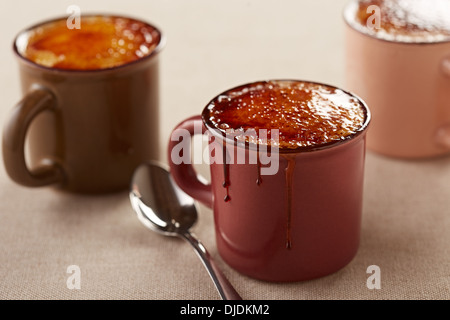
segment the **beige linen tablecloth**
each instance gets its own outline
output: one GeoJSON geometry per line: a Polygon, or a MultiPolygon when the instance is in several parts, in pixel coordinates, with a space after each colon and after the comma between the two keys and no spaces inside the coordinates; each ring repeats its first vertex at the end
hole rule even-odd
{"type": "MultiPolygon", "coordinates": [[[[173,1],[60,1],[56,6],[54,1],[30,1],[0,2],[1,63],[0,84],[2,103],[0,110],[1,125],[6,121],[8,112],[21,96],[16,62],[11,51],[11,43],[16,33],[23,28],[47,18],[64,15],[69,5],[76,4],[85,12],[121,13],[150,21],[160,26],[167,36],[167,45],[161,56],[161,161],[166,162],[165,145],[171,130],[182,119],[199,113],[210,98],[230,87],[252,81],[273,78],[293,78],[318,81],[344,87],[342,8],[347,1],[327,0],[260,1],[254,0],[211,1],[207,0],[173,1]]],[[[0,165],[0,299],[219,299],[218,294],[196,255],[186,243],[177,239],[169,239],[153,233],[140,224],[130,206],[127,192],[100,196],[71,195],[50,188],[30,189],[13,184],[0,165]],[[79,266],[81,289],[69,289],[66,282],[69,278],[68,266],[79,266]]],[[[215,246],[212,212],[200,206],[200,219],[194,230],[241,295],[247,299],[450,299],[450,157],[413,161],[386,158],[368,151],[367,156],[361,243],[358,254],[350,264],[338,272],[323,278],[304,282],[279,284],[257,281],[237,273],[222,261],[215,246]],[[368,289],[368,266],[379,266],[381,289],[368,289]]],[[[207,176],[208,168],[202,164],[198,170],[207,176]]]]}

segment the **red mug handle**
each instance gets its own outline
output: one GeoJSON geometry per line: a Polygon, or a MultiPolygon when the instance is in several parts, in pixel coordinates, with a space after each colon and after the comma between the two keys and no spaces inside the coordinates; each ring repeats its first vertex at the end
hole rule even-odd
{"type": "Polygon", "coordinates": [[[185,162],[183,159],[191,159],[191,138],[196,134],[204,134],[207,130],[203,123],[201,116],[193,116],[178,124],[172,132],[170,137],[168,151],[168,159],[171,173],[174,180],[181,189],[189,195],[203,204],[212,209],[213,201],[212,189],[210,183],[203,182],[192,165],[192,161],[185,162]],[[187,141],[183,141],[189,137],[189,148],[180,148],[180,143],[184,142],[183,147],[187,141]],[[197,129],[201,127],[201,132],[197,129]],[[182,157],[179,153],[182,152],[182,157]]]}

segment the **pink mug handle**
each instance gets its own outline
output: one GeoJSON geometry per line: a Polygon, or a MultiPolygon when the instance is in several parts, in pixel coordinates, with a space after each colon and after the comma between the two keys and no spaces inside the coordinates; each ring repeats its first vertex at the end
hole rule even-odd
{"type": "MultiPolygon", "coordinates": [[[[436,135],[435,137],[436,141],[440,146],[450,150],[450,122],[443,125],[437,130],[436,135]]],[[[443,73],[446,75],[449,80],[450,78],[450,56],[447,56],[442,62],[441,66],[442,68],[443,73]]]]}
{"type": "Polygon", "coordinates": [[[202,203],[212,209],[213,199],[211,184],[209,183],[202,182],[194,168],[191,161],[186,162],[182,159],[191,159],[191,138],[196,134],[204,134],[207,130],[203,123],[201,116],[193,116],[178,124],[172,132],[170,137],[168,151],[168,159],[171,173],[174,180],[181,189],[189,195],[202,203]],[[183,141],[183,146],[187,146],[185,141],[189,137],[189,143],[188,148],[178,148],[183,141]],[[180,151],[182,150],[183,154],[184,155],[180,156],[180,151]],[[197,130],[201,127],[201,131],[197,130]],[[183,137],[182,141],[179,140],[183,137]]]}
{"type": "Polygon", "coordinates": [[[442,70],[446,76],[450,78],[450,56],[448,56],[442,60],[442,65],[441,63],[442,70]]]}

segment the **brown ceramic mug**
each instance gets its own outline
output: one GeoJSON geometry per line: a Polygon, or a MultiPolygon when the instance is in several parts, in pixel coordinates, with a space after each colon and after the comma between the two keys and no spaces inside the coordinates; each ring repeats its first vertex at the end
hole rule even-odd
{"type": "MultiPolygon", "coordinates": [[[[315,278],[335,272],[350,262],[355,255],[359,246],[363,191],[366,134],[370,118],[369,110],[363,101],[351,94],[331,86],[300,81],[276,80],[248,84],[231,89],[215,97],[203,110],[202,115],[192,117],[178,124],[171,135],[168,151],[171,172],[176,183],[187,193],[214,211],[214,220],[217,248],[222,258],[232,267],[243,274],[266,281],[297,281],[315,278]],[[286,140],[282,140],[280,131],[280,148],[274,148],[278,143],[265,147],[261,143],[261,134],[256,138],[257,144],[227,135],[220,128],[238,128],[236,132],[241,132],[243,123],[255,128],[265,123],[253,123],[253,119],[261,116],[270,121],[274,129],[284,118],[300,119],[292,131],[286,133],[286,140]],[[321,118],[333,100],[339,102],[348,100],[361,111],[361,122],[350,135],[343,135],[331,126],[327,136],[335,135],[331,141],[313,135],[341,116],[332,113],[330,118],[321,118]],[[196,134],[206,134],[209,138],[209,145],[203,154],[209,155],[211,182],[198,178],[194,167],[190,161],[191,146],[183,144],[196,134]],[[319,110],[305,116],[294,106],[290,111],[277,114],[277,110],[268,110],[264,107],[272,103],[285,107],[293,101],[314,105],[308,98],[308,90],[295,92],[296,86],[304,84],[325,91],[319,110]],[[239,122],[249,104],[259,104],[258,110],[253,109],[237,127],[229,124],[239,122]],[[307,142],[301,145],[289,144],[300,137],[304,131],[307,142]],[[286,90],[279,95],[272,93],[270,87],[285,86],[286,90]],[[310,120],[316,123],[317,128],[302,130],[310,120]],[[227,116],[227,108],[235,108],[235,102],[240,104],[234,111],[227,116]],[[220,110],[214,108],[229,101],[230,105],[220,110]]],[[[348,117],[348,123],[353,122],[354,117],[348,117]]]]}
{"type": "MultiPolygon", "coordinates": [[[[82,16],[80,33],[84,30],[88,37],[94,37],[93,43],[79,41],[79,44],[67,43],[71,50],[64,53],[51,53],[47,50],[64,50],[64,44],[53,44],[52,32],[48,26],[65,23],[65,17],[45,22],[27,29],[18,35],[14,43],[14,50],[19,62],[22,90],[25,96],[15,107],[4,128],[3,137],[3,157],[6,170],[12,180],[24,186],[33,187],[53,185],[68,191],[83,193],[99,193],[116,191],[127,188],[135,167],[144,161],[158,159],[158,143],[159,139],[158,98],[159,85],[158,72],[158,59],[164,40],[160,31],[151,25],[134,19],[111,16],[82,16]],[[149,34],[139,34],[140,39],[145,35],[149,40],[147,48],[142,47],[143,53],[132,46],[140,44],[117,39],[113,40],[129,47],[124,48],[117,46],[109,50],[111,57],[99,52],[94,58],[82,55],[103,42],[95,39],[97,35],[94,24],[112,20],[121,24],[121,32],[128,28],[147,30],[149,34]],[[33,44],[39,57],[29,57],[27,51],[34,36],[49,33],[48,37],[33,44]],[[77,45],[81,47],[80,52],[72,55],[82,64],[70,65],[72,50],[77,45]],[[48,48],[40,50],[48,41],[48,48]],[[49,55],[49,62],[41,60],[49,55]],[[90,60],[94,61],[91,66],[85,63],[90,60]],[[130,59],[121,58],[121,53],[130,59]],[[64,62],[64,54],[68,57],[64,62]]],[[[125,33],[131,39],[137,35],[131,36],[131,32],[125,33]]]]}

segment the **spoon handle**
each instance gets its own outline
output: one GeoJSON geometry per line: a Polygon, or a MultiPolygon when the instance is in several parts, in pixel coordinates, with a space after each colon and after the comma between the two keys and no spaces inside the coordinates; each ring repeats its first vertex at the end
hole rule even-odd
{"type": "Polygon", "coordinates": [[[191,244],[202,261],[209,274],[213,281],[220,295],[223,300],[243,300],[216,264],[206,249],[200,241],[193,235],[188,231],[181,236],[191,244]]]}

